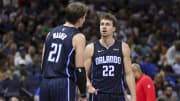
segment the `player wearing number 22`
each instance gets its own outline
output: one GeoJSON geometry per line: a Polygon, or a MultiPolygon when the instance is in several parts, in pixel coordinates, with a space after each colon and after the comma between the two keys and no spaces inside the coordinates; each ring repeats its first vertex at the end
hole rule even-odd
{"type": "Polygon", "coordinates": [[[45,41],[45,43],[43,51],[44,55],[43,54],[42,73],[43,79],[40,86],[40,101],[76,101],[76,83],[78,87],[79,87],[81,96],[79,101],[86,101],[86,75],[84,66],[83,55],[86,43],[85,36],[77,29],[82,26],[85,20],[86,14],[88,10],[88,8],[83,4],[78,2],[74,2],[74,3],[69,4],[66,9],[66,20],[65,24],[58,26],[51,31],[47,37],[45,41]]]}
{"type": "Polygon", "coordinates": [[[116,28],[116,24],[117,20],[116,20],[115,16],[109,13],[103,13],[100,17],[100,26],[101,38],[93,43],[91,43],[86,46],[85,53],[85,65],[87,76],[87,84],[88,92],[91,93],[90,100],[91,101],[125,101],[124,92],[124,76],[126,77],[127,83],[132,97],[131,101],[136,101],[136,97],[135,82],[133,74],[131,67],[130,52],[130,50],[127,44],[121,41],[113,39],[113,33],[115,32],[116,28]],[[92,78],[90,80],[88,76],[92,78]]]}

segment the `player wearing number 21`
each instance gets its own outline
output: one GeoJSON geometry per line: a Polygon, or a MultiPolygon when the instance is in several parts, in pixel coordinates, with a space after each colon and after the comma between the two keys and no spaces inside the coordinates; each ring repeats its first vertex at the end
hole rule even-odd
{"type": "Polygon", "coordinates": [[[133,74],[131,67],[130,52],[130,50],[127,44],[121,41],[113,39],[113,33],[115,33],[117,20],[116,20],[115,16],[109,13],[103,13],[100,17],[100,28],[101,38],[93,43],[88,44],[85,49],[85,65],[87,76],[87,84],[88,92],[91,93],[90,100],[91,101],[125,101],[124,92],[124,76],[126,79],[127,83],[130,90],[131,96],[132,97],[131,101],[136,101],[136,97],[135,82],[133,74]]]}
{"type": "Polygon", "coordinates": [[[83,55],[85,47],[86,41],[85,36],[77,29],[82,26],[85,20],[86,15],[88,10],[87,6],[81,3],[77,2],[73,2],[67,6],[65,18],[66,20],[65,24],[58,26],[52,30],[46,38],[43,53],[44,53],[42,67],[42,74],[43,78],[40,87],[40,101],[76,101],[76,91],[76,83],[79,88],[80,92],[80,101],[86,101],[86,75],[84,66],[83,55]]]}

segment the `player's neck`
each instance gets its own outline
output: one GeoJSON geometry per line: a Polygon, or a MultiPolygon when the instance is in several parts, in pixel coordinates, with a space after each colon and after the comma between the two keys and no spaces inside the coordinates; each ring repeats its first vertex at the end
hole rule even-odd
{"type": "Polygon", "coordinates": [[[112,38],[107,38],[103,37],[100,39],[100,43],[107,48],[108,48],[114,44],[115,40],[112,36],[112,38]]]}
{"type": "Polygon", "coordinates": [[[65,22],[64,26],[72,27],[76,28],[80,28],[79,27],[78,25],[69,23],[70,22],[65,22]]]}

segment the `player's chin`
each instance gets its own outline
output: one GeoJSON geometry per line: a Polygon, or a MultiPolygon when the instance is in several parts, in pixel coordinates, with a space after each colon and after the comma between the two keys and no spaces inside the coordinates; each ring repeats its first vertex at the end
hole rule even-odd
{"type": "Polygon", "coordinates": [[[105,33],[100,34],[105,37],[108,36],[108,35],[109,34],[105,33]]]}

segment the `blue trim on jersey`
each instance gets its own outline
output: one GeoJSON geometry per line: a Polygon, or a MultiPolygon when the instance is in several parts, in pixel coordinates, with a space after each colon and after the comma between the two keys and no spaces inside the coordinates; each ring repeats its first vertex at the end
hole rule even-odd
{"type": "Polygon", "coordinates": [[[58,89],[59,85],[58,86],[59,82],[60,81],[56,81],[57,86],[56,84],[57,94],[56,92],[57,96],[57,100],[59,100],[59,95],[58,97],[59,93],[59,87],[58,89]]]}
{"type": "Polygon", "coordinates": [[[94,94],[92,94],[92,101],[95,101],[93,100],[94,98],[94,94]]]}
{"type": "Polygon", "coordinates": [[[74,50],[74,49],[73,47],[70,53],[69,53],[67,62],[66,67],[66,72],[68,76],[69,77],[70,77],[69,70],[68,71],[68,66],[70,61],[70,57],[72,54],[74,50]]]}
{"type": "Polygon", "coordinates": [[[124,83],[123,84],[123,79],[121,78],[122,89],[125,90],[124,83]]]}
{"type": "Polygon", "coordinates": [[[92,61],[91,68],[91,83],[93,83],[93,79],[92,81],[93,77],[93,69],[94,69],[93,65],[94,65],[92,61]]]}
{"type": "Polygon", "coordinates": [[[70,87],[69,78],[67,78],[68,84],[68,92],[67,90],[68,96],[68,101],[70,101],[70,87]]]}
{"type": "Polygon", "coordinates": [[[74,72],[74,80],[77,81],[76,72],[74,72]]]}
{"type": "Polygon", "coordinates": [[[36,91],[35,95],[39,96],[40,94],[40,86],[36,91]]]}
{"type": "Polygon", "coordinates": [[[77,101],[77,93],[76,95],[77,91],[77,85],[75,88],[75,100],[73,101],[77,101]]]}
{"type": "MultiPolygon", "coordinates": [[[[121,76],[121,80],[123,92],[125,90],[124,83],[124,81],[122,77],[121,76]]],[[[122,66],[122,75],[124,75],[124,66],[122,66]]]]}
{"type": "MultiPolygon", "coordinates": [[[[94,69],[93,65],[94,65],[92,61],[91,68],[91,82],[93,86],[93,69],[94,69]]],[[[93,101],[94,97],[94,94],[92,94],[92,98],[91,101],[93,101]]]]}
{"type": "Polygon", "coordinates": [[[72,54],[74,50],[74,49],[73,47],[70,53],[69,53],[67,62],[66,67],[66,72],[68,76],[67,80],[68,82],[68,89],[67,94],[68,92],[67,96],[68,94],[68,101],[70,101],[70,83],[69,79],[70,75],[69,73],[68,66],[70,61],[70,57],[72,54]]]}

